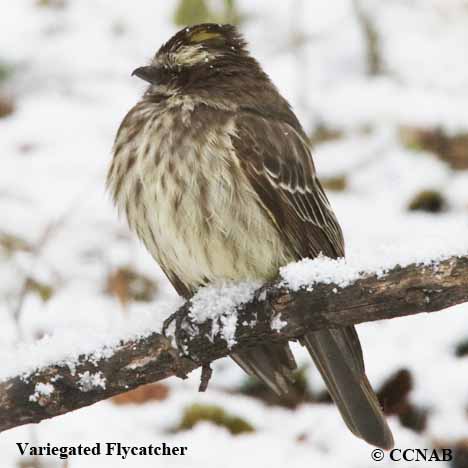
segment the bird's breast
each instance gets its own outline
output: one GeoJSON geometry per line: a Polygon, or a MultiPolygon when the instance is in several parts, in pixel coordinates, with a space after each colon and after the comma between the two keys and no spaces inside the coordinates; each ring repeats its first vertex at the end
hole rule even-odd
{"type": "Polygon", "coordinates": [[[211,123],[187,120],[187,116],[167,112],[148,124],[133,146],[136,157],[136,163],[122,201],[130,225],[138,234],[150,252],[169,276],[173,275],[191,290],[209,282],[227,280],[270,279],[276,275],[279,267],[292,259],[287,255],[277,232],[241,167],[230,138],[235,132],[234,122],[231,118],[211,123]]]}

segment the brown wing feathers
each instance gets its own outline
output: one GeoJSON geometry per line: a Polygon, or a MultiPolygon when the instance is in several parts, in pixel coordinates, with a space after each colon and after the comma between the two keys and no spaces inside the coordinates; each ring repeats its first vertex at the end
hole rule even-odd
{"type": "Polygon", "coordinates": [[[321,253],[330,257],[344,256],[344,245],[341,230],[315,173],[309,149],[302,134],[285,122],[268,119],[249,114],[243,114],[238,117],[236,127],[237,133],[233,141],[236,153],[250,182],[257,193],[263,205],[273,219],[280,233],[296,258],[315,257],[321,253]]]}

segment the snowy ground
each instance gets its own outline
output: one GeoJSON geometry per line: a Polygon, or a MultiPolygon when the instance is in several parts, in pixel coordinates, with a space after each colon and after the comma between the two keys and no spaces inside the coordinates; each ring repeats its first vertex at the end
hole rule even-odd
{"type": "MultiPolygon", "coordinates": [[[[0,260],[0,378],[36,359],[50,359],[60,353],[88,350],[118,337],[158,328],[165,313],[180,303],[147,253],[128,232],[124,221],[119,221],[103,186],[113,138],[122,117],[142,92],[144,85],[129,76],[133,69],[147,62],[157,47],[176,30],[170,21],[175,2],[147,0],[135,2],[95,0],[69,1],[64,9],[38,8],[33,0],[2,2],[0,20],[0,59],[14,65],[17,72],[5,88],[15,97],[16,112],[1,121],[0,230],[34,244],[46,238],[37,254],[19,250],[0,260]],[[127,264],[153,278],[160,288],[155,303],[132,303],[125,313],[116,299],[103,292],[110,270],[127,264]],[[45,303],[35,294],[26,295],[18,321],[14,320],[14,309],[26,275],[55,288],[51,299],[45,303]],[[42,353],[23,346],[49,334],[52,344],[42,353]]],[[[252,45],[252,49],[283,93],[289,98],[307,127],[321,122],[344,132],[344,138],[317,146],[314,155],[319,173],[325,176],[348,173],[348,190],[329,194],[345,234],[350,262],[374,268],[468,251],[468,172],[454,171],[430,154],[409,150],[399,142],[398,125],[436,125],[451,131],[468,131],[468,63],[462,58],[468,39],[468,8],[465,0],[367,1],[383,37],[382,44],[388,76],[366,79],[363,41],[347,0],[302,2],[302,12],[294,2],[244,1],[238,3],[250,17],[243,30],[252,45]],[[405,208],[414,194],[425,188],[438,188],[450,202],[450,211],[438,215],[408,213],[405,208]],[[298,57],[285,46],[294,24],[314,37],[305,49],[298,69],[298,57]]],[[[218,364],[208,393],[197,394],[198,375],[195,371],[188,381],[169,380],[170,393],[166,401],[120,407],[107,402],[31,427],[18,428],[0,435],[0,467],[17,468],[21,460],[15,442],[35,441],[57,445],[117,441],[131,446],[165,442],[189,447],[188,456],[166,458],[134,457],[128,462],[112,457],[74,457],[67,467],[164,466],[203,467],[271,466],[372,467],[371,448],[350,435],[332,405],[303,404],[296,410],[267,406],[255,399],[226,392],[243,381],[243,373],[226,359],[218,364]],[[257,432],[236,437],[215,426],[201,423],[191,431],[172,433],[186,405],[196,402],[216,404],[248,420],[257,432]]],[[[405,318],[359,326],[370,380],[376,387],[402,366],[411,370],[415,383],[410,400],[430,410],[427,428],[421,435],[402,427],[394,417],[389,418],[398,448],[429,448],[438,440],[454,442],[468,435],[468,360],[454,357],[454,346],[468,335],[465,304],[443,314],[405,318]]],[[[307,370],[311,386],[323,388],[314,369],[307,370]]],[[[43,466],[60,467],[65,463],[53,457],[43,466]]],[[[300,362],[307,362],[302,349],[295,348],[300,362]]]]}

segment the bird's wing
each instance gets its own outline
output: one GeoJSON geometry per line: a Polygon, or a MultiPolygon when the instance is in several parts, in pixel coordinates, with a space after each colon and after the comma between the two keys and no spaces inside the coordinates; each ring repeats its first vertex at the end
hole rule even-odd
{"type": "MultiPolygon", "coordinates": [[[[344,257],[344,244],[341,230],[324,192],[316,176],[309,148],[300,127],[295,128],[284,121],[251,112],[243,112],[237,117],[236,133],[232,140],[235,152],[245,173],[262,204],[288,246],[298,258],[314,257],[321,253],[330,257],[344,257]]],[[[374,393],[365,374],[362,351],[357,334],[353,326],[328,330],[308,331],[301,340],[309,351],[344,419],[351,431],[371,444],[384,448],[392,448],[393,437],[374,393]]],[[[273,375],[287,375],[281,372],[282,361],[264,364],[261,354],[257,355],[255,349],[248,355],[237,354],[237,359],[261,378],[273,367],[273,375]]],[[[263,378],[265,382],[275,389],[275,383],[263,378]]],[[[276,381],[276,388],[281,387],[276,381]]]]}
{"type": "Polygon", "coordinates": [[[297,259],[308,257],[313,258],[322,253],[326,256],[335,258],[344,256],[344,244],[342,232],[322,187],[316,175],[309,147],[302,134],[286,122],[244,111],[236,116],[235,134],[232,138],[234,150],[246,175],[275,226],[297,259]]]}

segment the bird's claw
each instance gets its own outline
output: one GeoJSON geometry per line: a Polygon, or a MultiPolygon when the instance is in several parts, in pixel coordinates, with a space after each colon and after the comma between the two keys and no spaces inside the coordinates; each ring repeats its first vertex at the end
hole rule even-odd
{"type": "MultiPolygon", "coordinates": [[[[176,348],[180,354],[186,356],[186,344],[189,340],[190,335],[190,331],[195,331],[197,327],[190,315],[190,309],[185,308],[181,308],[167,318],[163,323],[162,332],[165,337],[172,339],[172,335],[174,338],[176,348]],[[175,325],[175,330],[173,335],[169,333],[169,327],[174,323],[175,325]]],[[[192,360],[196,362],[202,366],[202,372],[199,390],[200,392],[204,392],[207,388],[212,374],[212,370],[209,363],[203,363],[199,362],[191,356],[187,356],[192,360]]],[[[179,377],[186,379],[188,377],[184,374],[179,375],[179,377]]]]}
{"type": "Polygon", "coordinates": [[[254,295],[253,302],[258,303],[264,302],[267,298],[267,293],[270,286],[267,282],[255,291],[254,295]]]}
{"type": "Polygon", "coordinates": [[[175,330],[173,335],[176,347],[178,351],[184,354],[184,345],[188,340],[189,333],[187,331],[188,328],[194,330],[194,325],[193,320],[190,318],[189,309],[181,308],[174,313],[169,316],[163,323],[162,332],[164,336],[168,338],[172,338],[171,334],[169,334],[169,328],[174,322],[175,326],[175,330]]]}

